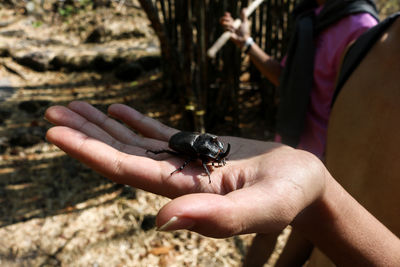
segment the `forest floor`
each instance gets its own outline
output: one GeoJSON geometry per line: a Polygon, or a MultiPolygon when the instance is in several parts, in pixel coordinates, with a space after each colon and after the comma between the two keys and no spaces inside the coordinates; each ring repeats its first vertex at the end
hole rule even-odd
{"type": "MultiPolygon", "coordinates": [[[[98,8],[95,13],[90,11],[64,17],[56,13],[45,14],[41,13],[23,14],[22,10],[2,8],[0,12],[0,223],[0,266],[239,266],[252,235],[241,236],[224,239],[212,239],[186,231],[163,233],[155,230],[155,215],[168,199],[136,189],[114,183],[97,174],[70,157],[45,140],[46,130],[51,126],[43,117],[46,108],[52,105],[64,105],[73,100],[87,101],[104,111],[110,103],[125,103],[174,127],[178,125],[181,118],[177,105],[167,99],[159,98],[162,93],[159,69],[155,67],[139,73],[134,81],[121,81],[114,70],[108,71],[116,54],[125,55],[133,60],[145,57],[153,58],[159,54],[158,43],[144,14],[134,0],[131,7],[114,5],[110,8],[98,8]],[[86,68],[91,64],[104,69],[86,68]]],[[[252,118],[243,128],[248,137],[263,138],[262,123],[252,118]]],[[[248,108],[257,105],[260,98],[253,93],[243,92],[249,95],[246,101],[248,108]]]]}
{"type": "MultiPolygon", "coordinates": [[[[159,54],[158,42],[153,33],[145,15],[134,0],[130,6],[122,6],[115,2],[112,7],[68,15],[55,12],[23,14],[22,10],[1,7],[0,14],[0,266],[239,266],[253,234],[223,239],[212,239],[187,231],[164,233],[155,230],[155,215],[168,199],[137,189],[113,183],[74,160],[45,140],[46,130],[51,126],[43,117],[46,108],[52,105],[64,105],[73,100],[86,101],[105,111],[111,103],[124,103],[132,106],[144,113],[174,127],[178,126],[182,117],[177,104],[167,99],[159,97],[163,92],[156,58],[159,54]],[[123,81],[125,70],[136,71],[137,78],[133,81],[123,81]],[[122,58],[131,60],[125,64],[125,69],[115,68],[114,63],[122,58]],[[142,58],[149,59],[143,64],[142,58]]],[[[245,118],[241,128],[242,137],[265,139],[272,134],[265,131],[264,123],[257,110],[261,102],[257,91],[241,90],[241,109],[245,118]]],[[[284,243],[284,235],[278,243],[278,253],[284,243]]]]}

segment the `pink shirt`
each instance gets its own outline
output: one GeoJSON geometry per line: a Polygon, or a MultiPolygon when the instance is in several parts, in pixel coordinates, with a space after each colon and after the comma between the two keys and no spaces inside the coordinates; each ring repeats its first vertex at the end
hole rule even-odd
{"type": "MultiPolygon", "coordinates": [[[[319,34],[315,41],[316,45],[314,67],[314,77],[313,86],[310,97],[310,104],[307,112],[305,124],[305,130],[300,138],[299,149],[307,150],[322,159],[324,156],[326,141],[327,128],[330,111],[331,102],[335,88],[335,84],[343,53],[348,45],[368,29],[377,24],[375,18],[366,13],[360,13],[358,14],[350,15],[342,19],[319,34]]],[[[320,12],[322,7],[316,8],[316,13],[320,12]]],[[[281,141],[278,135],[275,141],[281,141]]],[[[284,65],[285,59],[282,62],[284,65]]]]}

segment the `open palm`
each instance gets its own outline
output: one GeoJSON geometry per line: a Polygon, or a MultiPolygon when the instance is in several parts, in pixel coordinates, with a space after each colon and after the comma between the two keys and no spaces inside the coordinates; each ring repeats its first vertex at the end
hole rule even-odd
{"type": "Polygon", "coordinates": [[[57,126],[50,129],[46,138],[66,152],[112,180],[175,199],[161,209],[157,219],[157,225],[161,226],[174,218],[165,230],[188,229],[213,237],[223,237],[243,233],[276,231],[288,225],[296,216],[301,211],[317,198],[323,190],[324,180],[320,178],[324,173],[323,165],[310,154],[278,144],[234,137],[221,137],[222,142],[231,144],[231,152],[228,157],[226,167],[210,167],[212,183],[208,183],[208,178],[200,164],[191,163],[182,172],[170,173],[183,164],[184,159],[166,154],[154,155],[145,151],[167,148],[169,138],[178,131],[150,118],[127,106],[119,104],[110,105],[108,112],[111,116],[125,123],[128,127],[109,117],[85,102],[71,102],[68,107],[58,106],[50,107],[46,113],[46,118],[57,126]],[[137,131],[140,135],[131,130],[137,131]]]}

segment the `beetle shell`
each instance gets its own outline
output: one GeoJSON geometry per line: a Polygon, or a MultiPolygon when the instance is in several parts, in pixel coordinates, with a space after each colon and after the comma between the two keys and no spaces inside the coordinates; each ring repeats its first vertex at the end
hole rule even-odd
{"type": "Polygon", "coordinates": [[[214,135],[206,133],[202,134],[190,132],[178,132],[170,138],[169,143],[169,147],[174,150],[181,153],[189,156],[193,158],[201,158],[206,160],[215,161],[219,161],[223,160],[220,157],[223,153],[224,148],[222,143],[217,139],[218,137],[214,135]]]}
{"type": "Polygon", "coordinates": [[[203,167],[207,174],[209,178],[209,183],[211,183],[210,173],[206,165],[207,163],[212,162],[212,166],[216,162],[220,167],[220,164],[225,165],[225,159],[230,151],[230,146],[229,142],[225,151],[222,142],[219,141],[217,136],[213,135],[207,133],[203,134],[192,132],[178,132],[172,136],[169,140],[169,147],[174,151],[163,149],[154,151],[152,150],[146,150],[155,154],[164,153],[168,153],[177,156],[187,156],[188,158],[181,166],[171,173],[171,175],[176,172],[183,170],[188,163],[192,161],[197,159],[201,159],[203,167]]]}

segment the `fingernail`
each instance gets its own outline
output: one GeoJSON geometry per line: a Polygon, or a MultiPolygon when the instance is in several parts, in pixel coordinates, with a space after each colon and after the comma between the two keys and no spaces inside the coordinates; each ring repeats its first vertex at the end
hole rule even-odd
{"type": "Polygon", "coordinates": [[[185,229],[189,230],[191,228],[195,225],[195,221],[191,219],[187,218],[180,217],[176,216],[174,216],[164,224],[158,228],[156,229],[159,231],[171,231],[185,229]]]}

